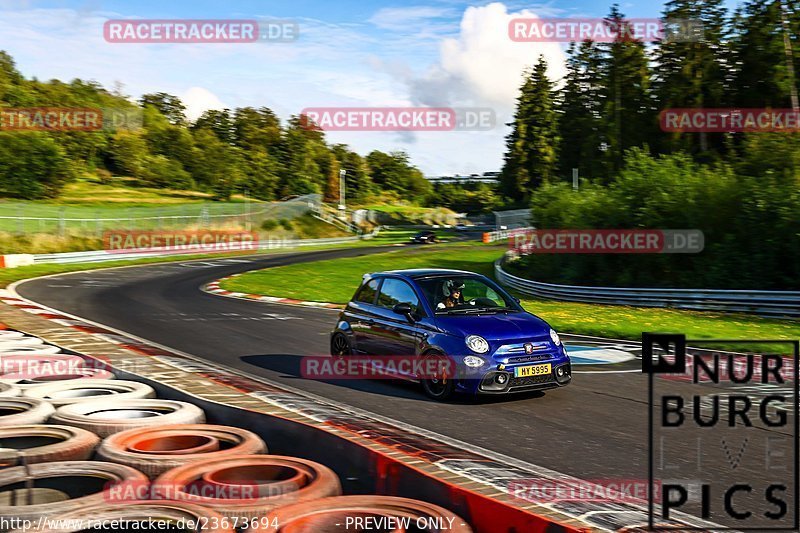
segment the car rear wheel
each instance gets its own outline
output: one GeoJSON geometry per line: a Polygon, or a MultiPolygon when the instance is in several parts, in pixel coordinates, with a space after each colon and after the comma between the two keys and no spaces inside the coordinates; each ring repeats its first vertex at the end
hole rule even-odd
{"type": "Polygon", "coordinates": [[[332,337],[331,342],[331,355],[338,357],[345,357],[353,354],[348,340],[344,334],[338,333],[332,337]]]}
{"type": "MultiPolygon", "coordinates": [[[[455,389],[454,377],[447,375],[446,370],[450,365],[445,364],[435,366],[441,369],[442,374],[426,379],[422,379],[421,382],[425,394],[431,398],[438,401],[445,401],[453,396],[455,389]]],[[[433,359],[445,359],[444,355],[436,353],[430,353],[425,356],[424,365],[425,368],[429,368],[432,366],[427,365],[427,361],[433,359]]]]}

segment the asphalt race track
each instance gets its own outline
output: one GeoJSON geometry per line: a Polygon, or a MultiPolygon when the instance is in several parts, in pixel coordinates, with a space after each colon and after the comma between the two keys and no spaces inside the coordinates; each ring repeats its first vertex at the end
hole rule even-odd
{"type": "MultiPolygon", "coordinates": [[[[163,264],[62,275],[25,282],[16,289],[20,295],[41,304],[106,325],[177,350],[339,402],[586,480],[646,480],[648,463],[647,434],[647,379],[641,372],[639,347],[631,344],[582,340],[566,336],[576,372],[571,386],[539,393],[476,400],[465,398],[446,404],[431,402],[415,384],[368,380],[321,382],[299,378],[300,356],[329,354],[329,335],[338,311],[222,298],[199,291],[201,286],[213,280],[238,272],[299,262],[369,254],[382,250],[358,248],[163,264]]],[[[663,452],[674,457],[684,457],[693,452],[682,443],[671,438],[663,452]]],[[[737,474],[758,478],[760,465],[743,463],[737,474]]]]}

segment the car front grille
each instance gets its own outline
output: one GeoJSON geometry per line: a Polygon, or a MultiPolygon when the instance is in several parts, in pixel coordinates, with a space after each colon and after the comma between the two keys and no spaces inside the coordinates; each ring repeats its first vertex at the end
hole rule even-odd
{"type": "Polygon", "coordinates": [[[524,387],[554,382],[554,378],[552,374],[547,374],[547,375],[523,377],[514,377],[510,379],[509,388],[524,387]]]}

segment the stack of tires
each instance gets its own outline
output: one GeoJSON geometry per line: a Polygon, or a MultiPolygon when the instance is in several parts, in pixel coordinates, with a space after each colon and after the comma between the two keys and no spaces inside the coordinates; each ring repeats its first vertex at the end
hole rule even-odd
{"type": "Polygon", "coordinates": [[[463,520],[442,508],[415,500],[382,496],[343,496],[338,476],[325,465],[300,458],[270,454],[266,443],[256,433],[230,426],[206,424],[204,411],[191,403],[157,398],[152,386],[116,378],[109,370],[97,368],[81,357],[62,353],[57,347],[45,345],[40,339],[9,330],[0,330],[0,523],[13,524],[16,531],[75,532],[91,529],[119,530],[136,521],[139,529],[164,527],[189,531],[220,532],[247,531],[322,532],[358,529],[351,518],[356,517],[362,525],[380,523],[381,517],[392,517],[393,531],[438,531],[443,528],[456,533],[471,532],[463,520]],[[31,376],[29,369],[60,368],[31,376]]]}

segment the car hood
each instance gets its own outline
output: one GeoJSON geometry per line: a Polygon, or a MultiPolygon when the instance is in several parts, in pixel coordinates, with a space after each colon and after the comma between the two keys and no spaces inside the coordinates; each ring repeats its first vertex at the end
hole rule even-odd
{"type": "Polygon", "coordinates": [[[448,333],[459,336],[474,335],[479,335],[491,341],[547,336],[549,331],[550,327],[545,321],[527,312],[508,313],[501,313],[482,315],[436,316],[436,325],[448,333]]]}

